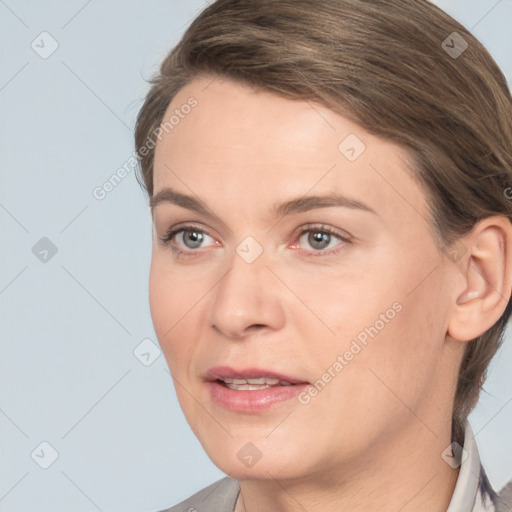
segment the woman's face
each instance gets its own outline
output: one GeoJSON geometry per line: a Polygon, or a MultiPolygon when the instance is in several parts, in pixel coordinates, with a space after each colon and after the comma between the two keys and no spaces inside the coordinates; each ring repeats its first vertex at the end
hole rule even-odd
{"type": "Polygon", "coordinates": [[[322,106],[306,101],[291,101],[229,81],[200,78],[181,90],[167,110],[164,122],[174,115],[173,128],[157,143],[154,171],[154,240],[150,278],[150,305],[154,326],[175,383],[178,399],[191,427],[212,460],[233,478],[300,478],[311,474],[335,476],[336,469],[366,465],[399,439],[426,438],[448,426],[457,359],[446,354],[447,311],[450,300],[446,269],[449,263],[435,245],[429,228],[425,193],[412,178],[402,150],[367,133],[357,125],[322,106]],[[162,241],[173,231],[167,245],[162,241]]]}

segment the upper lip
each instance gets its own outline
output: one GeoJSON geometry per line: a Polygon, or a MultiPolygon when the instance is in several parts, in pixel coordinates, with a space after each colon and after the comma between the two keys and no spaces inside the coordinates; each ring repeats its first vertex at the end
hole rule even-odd
{"type": "Polygon", "coordinates": [[[217,366],[209,369],[205,377],[205,381],[212,381],[226,379],[233,379],[238,378],[242,379],[259,378],[261,377],[278,379],[281,381],[285,381],[294,384],[308,383],[302,379],[297,378],[271,370],[255,367],[235,368],[227,366],[217,366]]]}

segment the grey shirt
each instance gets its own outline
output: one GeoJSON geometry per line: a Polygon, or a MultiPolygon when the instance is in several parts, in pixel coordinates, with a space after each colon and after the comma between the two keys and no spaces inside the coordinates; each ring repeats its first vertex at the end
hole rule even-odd
{"type": "MultiPolygon", "coordinates": [[[[498,494],[494,491],[481,464],[479,454],[469,422],[466,422],[464,445],[461,458],[462,462],[454,491],[447,512],[512,512],[512,481],[498,494]]],[[[225,477],[198,492],[179,504],[162,512],[234,512],[235,505],[240,491],[240,485],[238,481],[225,477]]]]}

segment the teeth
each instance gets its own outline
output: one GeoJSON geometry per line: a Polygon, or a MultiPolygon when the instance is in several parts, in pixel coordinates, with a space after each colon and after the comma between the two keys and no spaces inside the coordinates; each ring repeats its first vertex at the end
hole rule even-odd
{"type": "Polygon", "coordinates": [[[272,386],[267,385],[263,385],[243,384],[226,384],[226,385],[229,389],[238,390],[258,390],[265,389],[270,387],[272,386]]]}
{"type": "Polygon", "coordinates": [[[226,385],[229,389],[240,390],[254,390],[265,389],[269,387],[279,385],[288,386],[292,385],[290,382],[284,381],[274,378],[259,377],[261,378],[250,378],[246,379],[236,378],[225,378],[221,379],[226,385]]]}
{"type": "Polygon", "coordinates": [[[250,384],[267,384],[271,386],[276,385],[279,383],[279,379],[271,378],[254,378],[250,379],[247,379],[247,383],[250,384]]]}

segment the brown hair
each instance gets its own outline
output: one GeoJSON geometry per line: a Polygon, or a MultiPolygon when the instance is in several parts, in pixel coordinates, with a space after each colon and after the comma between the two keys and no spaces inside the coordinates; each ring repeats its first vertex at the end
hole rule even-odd
{"type": "MultiPolygon", "coordinates": [[[[503,74],[483,45],[461,25],[440,9],[425,0],[222,0],[217,0],[194,20],[179,43],[164,60],[138,115],[135,138],[144,187],[151,198],[153,194],[153,169],[154,149],[148,144],[161,124],[168,105],[180,89],[199,76],[221,76],[290,99],[316,101],[349,118],[370,132],[406,149],[414,164],[412,171],[429,195],[431,227],[440,247],[452,247],[455,240],[469,232],[479,220],[498,213],[512,219],[512,205],[503,192],[512,186],[512,98],[503,74]]],[[[465,420],[476,404],[487,373],[488,364],[502,343],[504,330],[512,309],[512,300],[497,323],[485,333],[468,343],[459,373],[453,411],[452,438],[461,442],[465,420]]]]}

